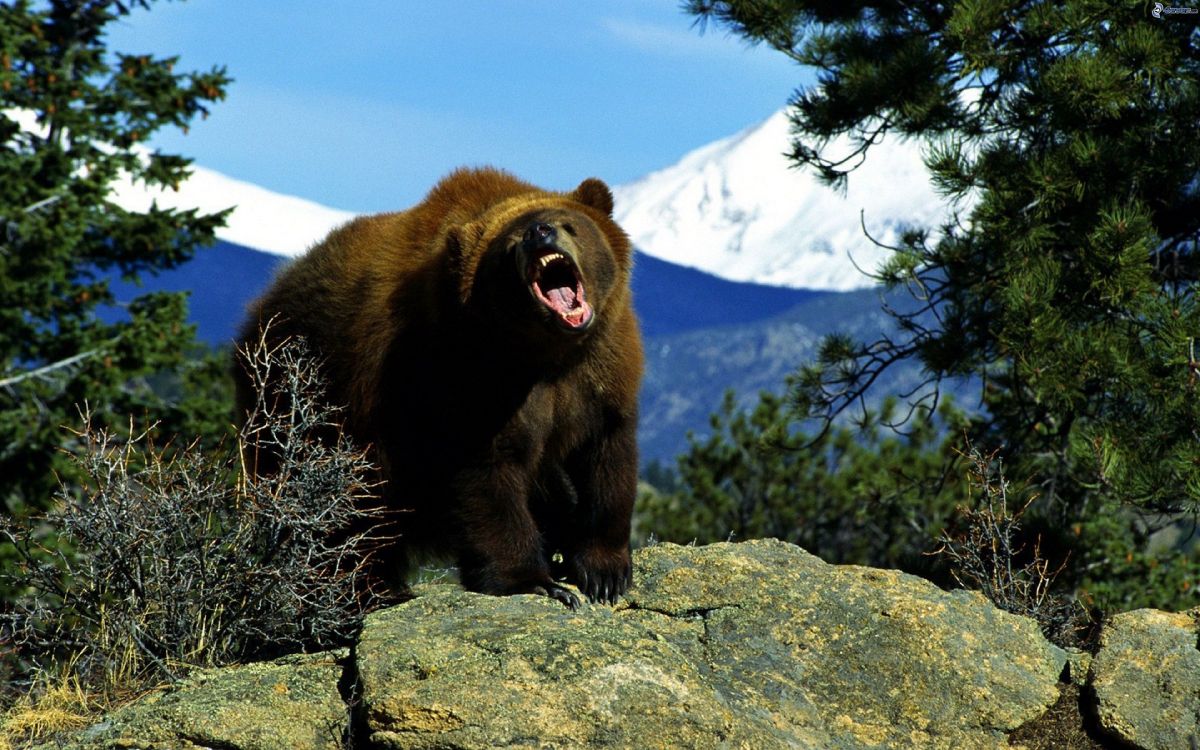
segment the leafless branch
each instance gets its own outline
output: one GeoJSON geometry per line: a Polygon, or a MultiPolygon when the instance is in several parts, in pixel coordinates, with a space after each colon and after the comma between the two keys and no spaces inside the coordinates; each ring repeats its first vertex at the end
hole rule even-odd
{"type": "Polygon", "coordinates": [[[0,380],[0,387],[8,389],[22,382],[33,379],[44,379],[53,373],[76,365],[92,357],[97,356],[105,351],[105,347],[97,347],[31,370],[5,378],[0,380]]]}
{"type": "Polygon", "coordinates": [[[78,675],[100,691],[177,678],[191,666],[207,666],[260,654],[345,642],[359,627],[362,613],[375,600],[364,572],[375,538],[374,471],[363,452],[350,444],[337,428],[337,413],[323,398],[323,382],[300,340],[289,341],[268,349],[264,338],[247,353],[248,368],[261,375],[264,367],[281,374],[279,390],[260,398],[234,446],[156,445],[153,427],[121,434],[93,427],[86,409],[77,435],[84,447],[77,461],[86,480],[81,488],[63,487],[55,511],[26,520],[0,519],[0,539],[11,543],[18,559],[5,583],[22,593],[11,610],[0,614],[0,642],[15,643],[27,661],[36,665],[71,664],[78,675]],[[278,469],[269,476],[247,477],[241,465],[241,451],[251,445],[279,456],[278,469]]]}
{"type": "Polygon", "coordinates": [[[1041,555],[1040,538],[1035,538],[1029,550],[1020,532],[1022,517],[1038,496],[1032,494],[1017,510],[1011,507],[1011,488],[997,454],[985,455],[971,445],[966,455],[970,485],[979,495],[971,507],[960,507],[958,512],[964,527],[959,533],[943,532],[940,547],[933,553],[948,557],[953,577],[961,586],[979,591],[1002,610],[1036,619],[1047,637],[1059,643],[1071,642],[1086,615],[1077,602],[1058,593],[1052,585],[1067,563],[1065,559],[1055,568],[1041,555]]]}

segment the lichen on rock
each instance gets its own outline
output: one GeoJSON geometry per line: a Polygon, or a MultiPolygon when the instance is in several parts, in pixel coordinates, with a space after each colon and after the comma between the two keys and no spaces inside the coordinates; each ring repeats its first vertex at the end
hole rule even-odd
{"type": "Polygon", "coordinates": [[[922,579],[890,571],[828,565],[792,545],[771,541],[691,547],[661,545],[640,551],[635,562],[638,585],[618,608],[594,607],[578,614],[526,596],[492,600],[443,586],[425,587],[414,601],[369,618],[357,650],[369,738],[380,746],[482,748],[548,745],[554,747],[794,747],[829,748],[904,747],[989,748],[1006,746],[1005,733],[1043,712],[1054,701],[1066,654],[1043,640],[1034,622],[998,611],[977,595],[944,592],[922,579]],[[433,726],[404,718],[436,709],[455,719],[433,726]]]}
{"type": "Polygon", "coordinates": [[[201,672],[176,688],[148,696],[76,737],[70,747],[219,748],[226,750],[338,747],[345,739],[355,748],[624,748],[993,749],[1008,748],[1011,735],[1027,739],[1060,696],[1098,696],[1101,723],[1125,742],[1146,749],[1187,747],[1198,723],[1197,610],[1179,615],[1143,610],[1113,617],[1106,626],[1099,655],[1070,655],[1045,640],[1034,621],[998,610],[976,592],[947,592],[917,577],[893,571],[827,564],[791,544],[765,540],[695,547],[661,544],[635,553],[635,586],[616,607],[592,605],[573,611],[540,596],[495,597],[470,593],[450,583],[419,585],[414,600],[370,615],[353,650],[201,672]]]}
{"type": "Polygon", "coordinates": [[[1146,750],[1168,750],[1197,747],[1200,743],[1200,650],[1198,646],[1200,607],[1180,613],[1141,609],[1115,615],[1106,622],[1101,636],[1100,649],[1091,663],[1090,680],[1097,699],[1097,715],[1102,727],[1131,745],[1146,750]]]}
{"type": "Polygon", "coordinates": [[[230,750],[340,750],[349,730],[349,712],[339,690],[349,652],[345,649],[320,654],[290,656],[272,662],[256,663],[197,672],[176,686],[153,693],[107,716],[105,720],[81,732],[69,743],[53,745],[68,750],[99,748],[145,748],[151,750],[190,750],[202,748],[226,748],[230,750]]]}

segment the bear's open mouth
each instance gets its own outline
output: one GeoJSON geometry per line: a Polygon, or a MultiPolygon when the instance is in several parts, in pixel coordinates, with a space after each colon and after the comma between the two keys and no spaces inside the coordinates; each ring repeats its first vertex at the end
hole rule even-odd
{"type": "Polygon", "coordinates": [[[560,323],[570,330],[583,331],[593,320],[592,308],[585,299],[584,287],[577,266],[568,254],[552,249],[532,259],[528,273],[531,289],[535,297],[552,312],[560,323]]]}

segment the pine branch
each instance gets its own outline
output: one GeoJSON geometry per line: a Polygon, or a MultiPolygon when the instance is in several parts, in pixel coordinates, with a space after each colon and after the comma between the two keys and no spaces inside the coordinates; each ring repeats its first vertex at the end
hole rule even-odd
{"type": "Polygon", "coordinates": [[[13,386],[32,379],[47,380],[50,374],[76,365],[88,359],[100,355],[120,337],[111,340],[104,346],[91,349],[53,363],[0,380],[0,387],[11,391],[13,386]]]}

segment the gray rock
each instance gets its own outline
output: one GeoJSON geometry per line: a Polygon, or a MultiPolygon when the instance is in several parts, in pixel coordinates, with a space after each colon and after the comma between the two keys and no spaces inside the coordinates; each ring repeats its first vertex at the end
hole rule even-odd
{"type": "Polygon", "coordinates": [[[338,688],[347,655],[345,651],[287,657],[276,661],[200,671],[173,688],[151,694],[115,712],[68,743],[53,745],[71,750],[97,748],[144,748],[148,750],[192,750],[202,748],[220,748],[224,750],[340,750],[349,725],[349,714],[338,688]]]}
{"type": "Polygon", "coordinates": [[[369,618],[355,654],[363,689],[363,714],[373,743],[392,748],[598,747],[797,748],[1007,748],[1006,733],[1041,714],[1059,696],[1056,684],[1066,661],[1066,653],[1044,641],[1033,621],[998,611],[977,594],[944,592],[924,580],[897,572],[828,565],[794,546],[771,540],[693,548],[662,544],[636,554],[635,588],[618,608],[591,607],[576,613],[540,597],[494,598],[470,594],[449,586],[425,586],[416,600],[369,618]]]}
{"type": "MultiPolygon", "coordinates": [[[[999,611],[977,594],[943,591],[921,579],[896,572],[826,564],[796,547],[771,540],[695,547],[660,545],[635,553],[636,585],[618,607],[586,606],[575,613],[544,597],[491,597],[469,593],[452,584],[422,585],[415,600],[370,616],[352,655],[336,652],[199,672],[185,682],[114,712],[64,745],[73,748],[124,748],[255,750],[337,748],[354,726],[353,747],[469,750],[473,748],[805,748],[824,750],[871,748],[1007,749],[1009,732],[1043,714],[1055,700],[1068,655],[1045,641],[1032,621],[999,611]],[[362,700],[349,710],[338,688],[346,676],[357,676],[362,700]]],[[[1104,657],[1122,663],[1143,659],[1146,652],[1137,644],[1104,657]]],[[[1120,626],[1108,634],[1110,650],[1119,647],[1120,626]]],[[[1105,663],[1098,656],[1092,669],[1102,683],[1105,663]]],[[[1071,674],[1087,660],[1076,657],[1071,674]]]]}
{"type": "Polygon", "coordinates": [[[1093,656],[1088,652],[1073,648],[1066,649],[1067,657],[1067,665],[1065,675],[1067,681],[1077,687],[1086,687],[1089,676],[1091,663],[1093,656]]]}
{"type": "Polygon", "coordinates": [[[1097,711],[1101,726],[1133,746],[1147,750],[1183,750],[1200,747],[1200,651],[1198,647],[1200,608],[1179,613],[1142,609],[1116,615],[1106,622],[1101,634],[1100,649],[1091,663],[1090,679],[1098,702],[1097,711]]]}

